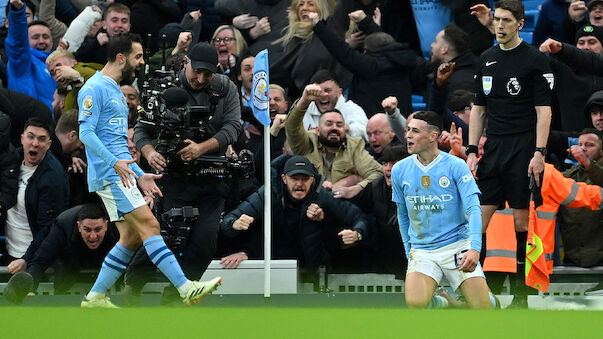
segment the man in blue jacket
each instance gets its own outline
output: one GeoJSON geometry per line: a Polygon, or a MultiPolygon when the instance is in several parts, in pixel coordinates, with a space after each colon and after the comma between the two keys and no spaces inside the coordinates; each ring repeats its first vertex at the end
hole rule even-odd
{"type": "Polygon", "coordinates": [[[43,102],[52,110],[53,95],[57,85],[46,67],[45,61],[52,49],[53,41],[48,25],[42,21],[34,21],[28,24],[25,6],[22,0],[11,0],[10,3],[8,36],[5,41],[5,47],[8,59],[7,71],[8,75],[8,88],[31,96],[43,102]]]}

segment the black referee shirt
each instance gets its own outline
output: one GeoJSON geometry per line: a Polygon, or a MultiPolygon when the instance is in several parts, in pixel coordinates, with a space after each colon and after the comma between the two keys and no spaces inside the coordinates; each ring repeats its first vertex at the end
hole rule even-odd
{"type": "Polygon", "coordinates": [[[487,106],[488,125],[487,130],[488,136],[509,135],[523,133],[535,130],[536,122],[536,115],[535,106],[551,106],[552,90],[554,86],[554,77],[546,56],[523,40],[518,46],[510,50],[502,50],[498,45],[490,48],[481,55],[477,72],[475,76],[476,94],[475,104],[481,106],[487,106]]]}

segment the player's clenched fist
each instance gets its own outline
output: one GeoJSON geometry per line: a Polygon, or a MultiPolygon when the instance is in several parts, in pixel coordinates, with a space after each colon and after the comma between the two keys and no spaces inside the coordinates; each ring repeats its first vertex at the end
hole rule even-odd
{"type": "Polygon", "coordinates": [[[394,112],[398,105],[398,101],[396,97],[392,96],[385,98],[382,102],[382,106],[387,113],[391,114],[394,112]]]}
{"type": "Polygon", "coordinates": [[[310,204],[306,212],[306,216],[311,220],[316,221],[320,221],[324,219],[324,213],[322,209],[322,208],[315,203],[311,203],[313,204],[310,204]]]}
{"type": "Polygon", "coordinates": [[[244,231],[248,229],[253,222],[254,218],[245,214],[243,214],[234,222],[232,226],[234,230],[240,231],[244,231]]]}

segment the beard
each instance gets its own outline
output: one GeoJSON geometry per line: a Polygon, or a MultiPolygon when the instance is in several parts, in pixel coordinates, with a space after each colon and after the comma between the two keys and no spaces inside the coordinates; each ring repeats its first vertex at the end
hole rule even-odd
{"type": "Polygon", "coordinates": [[[133,66],[128,62],[127,61],[125,65],[121,75],[122,75],[122,83],[128,84],[128,85],[132,84],[136,76],[135,71],[136,68],[133,66]]]}
{"type": "Polygon", "coordinates": [[[318,139],[321,144],[327,147],[332,147],[337,148],[341,146],[343,142],[343,138],[339,137],[341,138],[337,140],[331,140],[326,137],[322,135],[319,135],[318,139]]]}

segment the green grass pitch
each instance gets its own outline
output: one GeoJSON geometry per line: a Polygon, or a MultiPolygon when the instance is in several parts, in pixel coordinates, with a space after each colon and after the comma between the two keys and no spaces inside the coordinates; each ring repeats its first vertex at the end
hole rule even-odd
{"type": "Polygon", "coordinates": [[[224,307],[209,307],[201,305],[190,308],[124,308],[116,310],[96,309],[83,309],[72,307],[0,307],[1,338],[261,338],[485,338],[600,338],[603,328],[602,313],[592,311],[489,310],[485,311],[465,310],[413,310],[402,308],[358,308],[224,307]]]}

